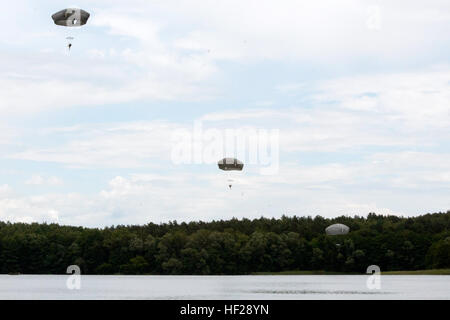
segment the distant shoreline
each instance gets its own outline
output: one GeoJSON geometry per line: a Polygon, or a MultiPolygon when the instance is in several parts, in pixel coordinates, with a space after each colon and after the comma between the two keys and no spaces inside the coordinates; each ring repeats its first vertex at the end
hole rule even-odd
{"type": "MultiPolygon", "coordinates": [[[[292,270],[294,271],[270,272],[259,272],[251,273],[251,275],[361,275],[361,273],[332,272],[324,271],[298,271],[292,270]]],[[[389,271],[381,272],[382,275],[450,275],[450,269],[431,269],[427,270],[423,270],[403,271],[389,271]]]]}
{"type": "MultiPolygon", "coordinates": [[[[204,276],[266,276],[293,275],[368,275],[364,273],[341,272],[325,271],[321,270],[311,271],[307,271],[291,270],[293,271],[271,272],[256,272],[248,274],[220,275],[215,275],[213,274],[204,276]]],[[[381,275],[450,275],[450,269],[430,269],[428,270],[397,271],[389,271],[381,272],[381,275]]],[[[125,274],[117,273],[115,274],[88,274],[86,275],[99,276],[168,276],[163,274],[125,274]]],[[[21,275],[68,275],[66,274],[32,274],[12,273],[7,274],[0,274],[1,275],[10,275],[14,276],[21,275]]],[[[174,276],[192,276],[189,274],[175,274],[174,276]]],[[[201,276],[203,275],[194,275],[197,276],[201,276]]]]}

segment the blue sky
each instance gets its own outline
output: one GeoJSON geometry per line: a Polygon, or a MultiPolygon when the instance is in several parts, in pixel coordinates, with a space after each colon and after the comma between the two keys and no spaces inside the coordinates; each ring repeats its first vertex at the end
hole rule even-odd
{"type": "Polygon", "coordinates": [[[341,1],[338,6],[334,1],[182,1],[82,1],[64,4],[59,1],[19,1],[12,2],[0,24],[0,219],[6,221],[45,222],[100,227],[119,224],[139,224],[172,220],[183,221],[290,215],[365,215],[370,212],[409,216],[450,209],[450,40],[450,4],[446,1],[341,1]],[[192,133],[200,121],[205,131],[212,130],[222,134],[228,129],[257,130],[280,133],[277,139],[279,170],[271,175],[261,174],[261,164],[247,162],[243,172],[235,175],[232,191],[227,188],[228,176],[212,162],[176,164],[171,156],[175,147],[174,132],[192,133]],[[74,5],[92,13],[87,25],[77,29],[55,26],[49,16],[57,11],[74,5]],[[66,36],[75,37],[70,53],[66,47],[66,36]]]}

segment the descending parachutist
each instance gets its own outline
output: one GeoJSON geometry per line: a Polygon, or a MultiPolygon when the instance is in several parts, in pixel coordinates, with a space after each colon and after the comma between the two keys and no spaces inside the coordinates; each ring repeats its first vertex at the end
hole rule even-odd
{"type": "MultiPolygon", "coordinates": [[[[224,158],[218,162],[218,165],[219,169],[226,171],[242,171],[244,164],[240,161],[238,159],[232,158],[224,158]]],[[[232,183],[235,181],[229,177],[227,180],[228,180],[228,185],[231,190],[232,187],[232,183]]]]}
{"type": "MultiPolygon", "coordinates": [[[[55,24],[59,26],[68,27],[80,27],[86,24],[90,16],[88,12],[78,8],[67,8],[57,12],[51,16],[55,24]]],[[[66,38],[68,41],[67,46],[70,52],[72,46],[71,42],[75,39],[71,36],[66,38]]]]}

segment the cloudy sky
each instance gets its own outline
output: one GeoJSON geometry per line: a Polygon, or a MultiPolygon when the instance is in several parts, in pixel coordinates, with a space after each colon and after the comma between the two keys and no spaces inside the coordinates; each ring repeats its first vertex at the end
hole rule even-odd
{"type": "MultiPolygon", "coordinates": [[[[45,222],[100,227],[121,224],[140,224],[173,220],[182,221],[303,215],[332,217],[340,215],[365,215],[370,212],[411,216],[450,209],[450,6],[449,0],[421,1],[339,1],[257,0],[176,0],[82,1],[64,4],[60,1],[31,1],[17,0],[10,3],[0,23],[0,221],[45,222]],[[265,175],[261,153],[254,162],[244,157],[244,171],[233,176],[233,189],[228,188],[228,175],[213,162],[197,156],[205,153],[205,145],[190,148],[189,140],[200,126],[200,141],[226,136],[226,131],[235,130],[245,137],[248,132],[274,137],[267,152],[278,165],[277,170],[265,175]],[[66,28],[54,25],[50,15],[73,5],[91,12],[89,23],[81,28],[66,28]],[[192,151],[192,161],[177,162],[173,153],[181,145],[192,151]],[[67,51],[67,36],[74,37],[72,51],[67,51]]],[[[222,154],[229,157],[229,147],[222,154]]]]}

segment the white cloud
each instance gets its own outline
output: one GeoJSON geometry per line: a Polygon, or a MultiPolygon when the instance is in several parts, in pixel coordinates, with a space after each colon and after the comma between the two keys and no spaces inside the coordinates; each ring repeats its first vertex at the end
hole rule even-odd
{"type": "Polygon", "coordinates": [[[352,110],[366,112],[379,118],[383,117],[387,120],[395,120],[415,129],[428,129],[432,124],[432,129],[447,128],[450,124],[450,80],[450,70],[448,66],[442,66],[438,69],[416,72],[362,76],[355,76],[347,78],[335,79],[321,83],[321,93],[315,95],[315,99],[319,102],[334,101],[338,102],[338,106],[352,110]]]}
{"type": "MultiPolygon", "coordinates": [[[[0,105],[0,112],[4,115],[12,115],[41,112],[50,109],[61,109],[79,106],[92,106],[144,100],[151,100],[198,99],[194,96],[198,89],[190,80],[186,82],[178,79],[163,79],[147,74],[141,74],[138,79],[129,80],[125,78],[121,85],[108,84],[111,78],[103,74],[103,85],[90,81],[78,81],[67,76],[73,74],[70,70],[65,75],[54,78],[46,77],[38,81],[29,75],[21,79],[10,77],[0,76],[0,94],[2,98],[0,105]]],[[[93,69],[92,78],[98,80],[93,69]]],[[[191,79],[188,74],[184,79],[191,79]]],[[[75,66],[73,70],[80,68],[75,66]]],[[[87,64],[86,68],[91,68],[87,64]]]]}
{"type": "MultiPolygon", "coordinates": [[[[242,129],[246,132],[250,129],[280,129],[280,151],[282,155],[298,152],[340,152],[368,147],[408,148],[414,150],[418,147],[435,148],[450,139],[450,133],[447,129],[450,124],[450,107],[446,101],[450,101],[450,73],[449,69],[419,73],[393,74],[337,79],[318,83],[313,95],[315,102],[314,108],[243,109],[224,112],[212,112],[199,117],[206,131],[211,128],[222,130],[229,128],[242,129]],[[333,100],[331,105],[326,103],[333,100]]],[[[184,129],[190,132],[194,130],[192,124],[163,121],[138,122],[107,124],[97,124],[45,129],[42,139],[50,139],[55,134],[62,143],[49,147],[32,146],[23,148],[20,152],[9,154],[9,158],[62,163],[69,166],[127,168],[158,166],[170,160],[172,148],[171,138],[175,130],[184,129]]]]}
{"type": "Polygon", "coordinates": [[[7,147],[15,146],[19,144],[21,145],[20,140],[22,133],[20,129],[19,128],[15,128],[9,124],[2,125],[2,120],[0,117],[0,156],[6,153],[7,147]]]}
{"type": "MultiPolygon", "coordinates": [[[[295,0],[286,0],[276,3],[270,0],[248,1],[170,1],[148,3],[138,0],[125,3],[98,2],[84,33],[84,51],[70,54],[52,51],[49,40],[63,35],[64,31],[56,28],[50,21],[37,23],[25,17],[35,17],[34,8],[21,1],[16,2],[12,10],[21,14],[11,14],[3,21],[8,27],[1,27],[0,38],[9,39],[11,47],[16,48],[18,40],[10,39],[10,34],[24,42],[30,40],[41,52],[37,54],[32,49],[28,54],[2,53],[0,67],[3,71],[0,75],[1,114],[21,114],[56,108],[127,102],[131,101],[205,99],[215,96],[219,90],[210,80],[223,70],[222,61],[244,61],[251,64],[272,61],[315,63],[328,69],[338,64],[352,63],[358,59],[376,59],[395,63],[430,55],[430,44],[445,46],[445,35],[438,31],[448,29],[450,10],[448,3],[443,1],[419,2],[378,2],[384,25],[375,33],[366,26],[370,5],[353,0],[347,0],[337,4],[333,1],[299,2],[295,0]],[[23,24],[9,21],[12,16],[21,16],[23,24]],[[124,37],[135,41],[122,41],[124,37]],[[37,29],[31,35],[29,29],[37,29]]],[[[403,103],[416,98],[412,92],[405,96],[404,92],[392,91],[384,97],[394,103],[403,103]]],[[[347,100],[348,108],[373,108],[373,99],[359,99],[357,104],[347,100]]],[[[392,78],[392,82],[410,81],[408,78],[392,78]]],[[[292,90],[284,85],[281,90],[292,90]]],[[[344,86],[345,93],[352,87],[344,86]]],[[[435,55],[443,50],[436,48],[435,55]]],[[[430,93],[427,99],[435,99],[430,93]]]]}
{"type": "Polygon", "coordinates": [[[4,185],[0,185],[0,199],[5,198],[8,196],[12,195],[12,189],[9,185],[5,184],[4,185]]]}
{"type": "Polygon", "coordinates": [[[25,182],[25,184],[30,185],[42,186],[46,185],[51,186],[55,186],[62,185],[63,181],[59,178],[54,176],[44,177],[41,175],[35,174],[29,179],[25,182]]]}
{"type": "Polygon", "coordinates": [[[412,50],[417,54],[426,54],[426,48],[422,45],[432,39],[440,38],[440,35],[434,33],[435,27],[441,23],[447,23],[450,16],[449,4],[441,1],[433,1],[424,7],[420,2],[403,2],[393,4],[387,1],[379,1],[381,25],[375,33],[366,25],[371,16],[370,5],[359,1],[341,1],[338,5],[333,1],[300,2],[293,0],[274,2],[269,0],[257,1],[235,1],[220,3],[213,1],[177,1],[175,6],[171,1],[166,1],[165,6],[184,20],[199,26],[186,36],[179,39],[177,45],[182,48],[199,51],[210,50],[216,59],[235,59],[251,61],[258,59],[289,59],[322,62],[334,62],[343,58],[368,56],[399,59],[412,50]]]}
{"type": "Polygon", "coordinates": [[[0,199],[0,218],[2,221],[19,222],[24,222],[28,223],[35,222],[58,222],[58,210],[52,209],[48,198],[40,196],[42,197],[27,197],[29,198],[12,197],[0,199]]]}
{"type": "Polygon", "coordinates": [[[65,128],[47,129],[44,138],[50,137],[54,134],[61,137],[61,133],[69,134],[63,144],[55,147],[39,148],[33,148],[11,155],[12,158],[27,160],[61,163],[69,166],[102,168],[107,167],[122,168],[145,167],[153,167],[158,165],[158,161],[167,161],[170,157],[170,138],[173,130],[180,126],[174,124],[157,121],[153,122],[139,122],[105,125],[98,124],[65,128]]]}

